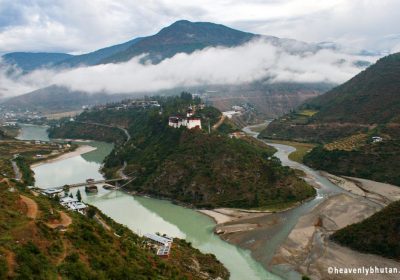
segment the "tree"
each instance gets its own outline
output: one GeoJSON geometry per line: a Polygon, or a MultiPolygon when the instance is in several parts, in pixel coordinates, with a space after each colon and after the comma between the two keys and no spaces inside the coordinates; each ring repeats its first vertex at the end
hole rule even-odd
{"type": "Polygon", "coordinates": [[[192,95],[190,93],[186,92],[181,92],[180,98],[187,101],[191,101],[192,99],[192,95]]]}
{"type": "Polygon", "coordinates": [[[73,198],[73,194],[71,193],[69,193],[69,197],[72,198],[73,198]]]}
{"type": "Polygon", "coordinates": [[[76,196],[79,202],[80,201],[81,203],[82,199],[82,198],[80,190],[78,190],[76,196]]]}
{"type": "Polygon", "coordinates": [[[87,212],[87,216],[90,218],[93,218],[96,214],[96,212],[95,208],[91,207],[90,206],[87,212]]]}

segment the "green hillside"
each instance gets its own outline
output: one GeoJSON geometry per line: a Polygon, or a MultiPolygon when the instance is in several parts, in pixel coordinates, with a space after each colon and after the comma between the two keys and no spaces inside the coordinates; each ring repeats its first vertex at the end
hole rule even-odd
{"type": "MultiPolygon", "coordinates": [[[[29,142],[12,140],[0,142],[0,231],[0,279],[94,279],[220,279],[229,279],[229,271],[216,259],[214,255],[202,253],[183,240],[175,239],[169,260],[158,258],[145,239],[135,234],[127,228],[117,223],[91,206],[86,215],[70,211],[60,205],[58,201],[27,189],[25,185],[33,185],[32,178],[33,173],[29,166],[36,161],[35,155],[39,153],[47,158],[58,145],[48,144],[34,144],[29,142]],[[21,181],[14,180],[14,171],[11,162],[12,158],[16,161],[22,175],[21,181]],[[18,158],[14,159],[14,154],[20,154],[18,158]]],[[[60,153],[67,152],[73,149],[67,147],[59,150],[60,153]]]]}
{"type": "Polygon", "coordinates": [[[1,181],[0,186],[0,279],[130,279],[214,279],[218,277],[228,279],[229,273],[213,255],[203,254],[182,240],[175,240],[169,259],[162,259],[156,256],[154,252],[146,246],[146,241],[125,227],[116,223],[92,207],[87,217],[76,212],[71,212],[60,206],[58,202],[41,195],[37,196],[33,195],[22,186],[14,186],[14,191],[9,191],[10,183],[1,181]],[[103,225],[97,221],[102,219],[103,225]],[[188,265],[192,263],[198,265],[188,265]]]}
{"type": "Polygon", "coordinates": [[[319,112],[313,116],[315,122],[346,122],[362,124],[379,124],[393,122],[399,123],[400,107],[400,53],[396,53],[383,58],[376,63],[353,78],[349,81],[325,94],[308,101],[303,107],[311,108],[319,112]]]}
{"type": "MultiPolygon", "coordinates": [[[[104,170],[106,176],[114,177],[116,172],[127,162],[125,173],[137,178],[127,188],[141,194],[149,194],[156,197],[166,198],[198,207],[215,207],[219,206],[249,208],[272,207],[281,204],[291,204],[307,199],[315,194],[314,189],[296,176],[292,170],[281,165],[278,159],[271,157],[274,151],[267,146],[255,143],[248,139],[231,139],[224,133],[229,133],[233,128],[228,124],[221,126],[222,132],[214,131],[210,134],[204,129],[187,130],[186,128],[175,129],[168,126],[168,115],[184,111],[190,103],[199,102],[195,100],[171,97],[159,99],[163,111],[161,115],[157,109],[105,110],[97,110],[86,112],[77,118],[78,122],[82,120],[102,122],[107,124],[124,125],[128,130],[131,136],[131,140],[122,145],[117,145],[111,154],[106,158],[104,170]]],[[[216,109],[209,106],[202,110],[198,110],[196,114],[203,119],[203,128],[207,127],[207,118],[212,126],[218,120],[221,113],[216,109]]],[[[60,127],[51,129],[51,135],[68,135],[70,124],[66,123],[60,127]]],[[[84,138],[89,131],[81,130],[80,138],[84,138]]],[[[104,139],[99,134],[100,140],[104,139]]]]}
{"type": "Polygon", "coordinates": [[[331,150],[322,147],[318,147],[314,149],[304,157],[304,163],[309,166],[318,170],[323,170],[334,174],[357,177],[368,179],[381,182],[389,183],[400,186],[400,140],[388,140],[380,143],[371,143],[363,145],[359,148],[350,151],[340,150],[339,149],[331,150]]]}
{"type": "Polygon", "coordinates": [[[400,225],[400,200],[391,204],[360,223],[353,224],[335,232],[331,237],[331,239],[340,244],[361,252],[375,254],[400,261],[400,237],[399,233],[400,225]]]}
{"type": "Polygon", "coordinates": [[[262,132],[261,137],[277,139],[292,139],[301,141],[320,142],[325,143],[361,132],[371,131],[379,125],[391,137],[397,138],[400,125],[400,53],[396,53],[383,58],[347,82],[322,95],[308,101],[293,112],[274,121],[266,130],[262,132]],[[309,115],[303,113],[308,111],[315,112],[309,115]]]}

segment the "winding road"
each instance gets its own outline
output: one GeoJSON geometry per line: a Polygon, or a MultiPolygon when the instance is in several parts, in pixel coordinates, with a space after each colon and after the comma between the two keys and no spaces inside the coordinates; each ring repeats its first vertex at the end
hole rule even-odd
{"type": "MultiPolygon", "coordinates": [[[[128,130],[120,126],[116,126],[99,123],[91,122],[87,122],[75,121],[78,123],[94,125],[100,126],[104,127],[115,128],[122,130],[126,136],[126,139],[124,143],[122,144],[124,145],[130,141],[131,140],[131,136],[128,131],[128,130]]],[[[127,166],[127,162],[125,160],[123,164],[123,165],[117,172],[118,176],[124,179],[129,179],[129,176],[124,173],[125,170],[127,166]]]]}
{"type": "Polygon", "coordinates": [[[76,123],[87,124],[100,126],[105,127],[112,128],[116,128],[122,130],[126,136],[125,144],[126,143],[131,140],[131,136],[127,130],[127,129],[124,128],[120,126],[116,126],[104,124],[101,123],[89,122],[75,121],[76,123]]]}

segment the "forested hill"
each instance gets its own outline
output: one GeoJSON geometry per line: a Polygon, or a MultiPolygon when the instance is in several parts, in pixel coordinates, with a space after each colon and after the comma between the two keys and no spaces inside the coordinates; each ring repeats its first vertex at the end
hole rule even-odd
{"type": "Polygon", "coordinates": [[[392,203],[377,213],[359,223],[350,225],[334,233],[331,237],[334,241],[351,248],[366,253],[375,254],[400,261],[400,237],[399,233],[400,223],[400,201],[392,203]]]}
{"type": "Polygon", "coordinates": [[[291,139],[302,141],[323,142],[325,143],[358,133],[367,133],[376,129],[392,138],[398,138],[400,126],[400,52],[383,58],[344,84],[322,95],[308,101],[296,110],[274,121],[260,136],[268,138],[291,139]]]}
{"type": "MultiPolygon", "coordinates": [[[[162,110],[158,109],[96,110],[82,114],[74,123],[68,122],[59,127],[52,129],[51,135],[56,136],[62,133],[68,137],[68,131],[81,131],[73,136],[81,138],[94,132],[94,128],[90,131],[79,125],[78,121],[110,123],[124,125],[129,131],[131,138],[127,143],[117,146],[111,154],[106,158],[104,171],[108,177],[113,177],[126,160],[127,166],[124,172],[136,178],[127,188],[139,193],[166,198],[199,207],[216,207],[220,206],[249,208],[272,207],[291,204],[312,197],[315,193],[314,189],[296,176],[292,170],[281,165],[278,159],[271,157],[274,151],[266,146],[254,142],[250,139],[231,139],[224,133],[213,131],[208,135],[208,119],[211,125],[219,120],[221,114],[217,109],[210,107],[197,110],[196,115],[202,119],[204,129],[195,129],[189,130],[184,127],[177,129],[168,126],[168,116],[173,113],[184,112],[189,104],[195,104],[200,101],[184,98],[159,98],[162,110]]],[[[231,125],[225,123],[221,128],[225,133],[234,130],[231,125]]]]}
{"type": "Polygon", "coordinates": [[[367,124],[379,124],[391,122],[400,123],[400,53],[396,53],[383,58],[373,65],[342,85],[332,90],[327,93],[307,101],[302,107],[304,109],[310,109],[318,111],[313,117],[314,122],[345,122],[367,124]]]}

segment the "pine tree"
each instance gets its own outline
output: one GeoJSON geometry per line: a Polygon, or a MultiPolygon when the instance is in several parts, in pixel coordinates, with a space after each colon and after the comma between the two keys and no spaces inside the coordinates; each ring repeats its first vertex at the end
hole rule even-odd
{"type": "Polygon", "coordinates": [[[79,202],[83,201],[82,200],[81,194],[80,190],[78,190],[76,196],[79,202]]]}

